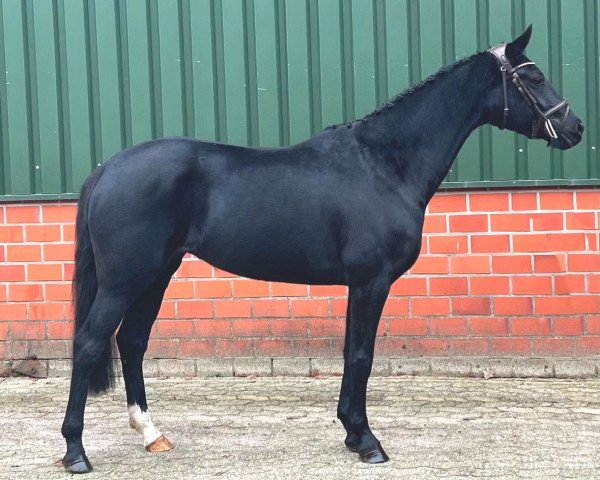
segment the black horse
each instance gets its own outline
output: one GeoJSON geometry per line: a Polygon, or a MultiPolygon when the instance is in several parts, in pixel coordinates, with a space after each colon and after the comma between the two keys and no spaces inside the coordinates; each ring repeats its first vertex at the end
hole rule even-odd
{"type": "Polygon", "coordinates": [[[425,209],[470,133],[485,123],[548,141],[553,148],[567,149],[580,142],[584,126],[524,53],[532,27],[514,41],[455,63],[358,121],[331,127],[299,144],[283,148],[249,148],[183,138],[155,140],[126,149],[91,174],[82,188],[77,217],[77,246],[74,284],[76,330],[70,395],[62,431],[68,446],[62,463],[70,473],[83,473],[92,470],[82,444],[83,416],[88,391],[99,392],[111,386],[111,336],[118,330],[116,338],[120,353],[132,428],[142,433],[149,452],[172,449],[170,442],[154,427],[149,417],[141,365],[151,330],[168,283],[187,251],[224,270],[255,279],[308,284],[343,284],[349,287],[344,355],[345,362],[337,415],[347,431],[345,445],[365,462],[376,463],[389,459],[371,431],[366,416],[366,388],[372,365],[377,327],[391,284],[411,267],[419,255],[425,209]]]}

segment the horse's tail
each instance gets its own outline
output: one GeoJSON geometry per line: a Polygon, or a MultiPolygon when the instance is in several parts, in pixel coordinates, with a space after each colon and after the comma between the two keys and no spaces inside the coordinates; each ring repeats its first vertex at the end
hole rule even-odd
{"type": "MultiPolygon", "coordinates": [[[[95,260],[88,225],[88,210],[91,193],[103,173],[104,167],[100,166],[90,175],[83,185],[80,194],[76,222],[76,238],[75,267],[73,282],[73,300],[75,316],[75,335],[85,326],[87,317],[95,299],[98,288],[95,260]]],[[[95,394],[106,390],[114,385],[114,375],[112,357],[112,346],[109,339],[104,349],[99,362],[92,373],[89,390],[95,394]]],[[[75,350],[72,358],[75,362],[75,350]]]]}

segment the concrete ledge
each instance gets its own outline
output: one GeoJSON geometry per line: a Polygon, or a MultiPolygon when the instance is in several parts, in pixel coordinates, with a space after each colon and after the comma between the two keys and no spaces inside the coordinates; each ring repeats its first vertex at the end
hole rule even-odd
{"type": "MultiPolygon", "coordinates": [[[[371,376],[430,376],[500,378],[587,378],[600,377],[600,356],[579,358],[467,357],[421,357],[417,358],[375,357],[371,376]]],[[[260,376],[342,376],[344,360],[340,357],[311,358],[307,357],[239,357],[241,358],[149,359],[144,360],[144,375],[149,378],[156,377],[205,377],[260,376]]],[[[65,377],[71,374],[71,359],[66,359],[36,360],[37,366],[36,377],[65,377]]],[[[0,376],[10,376],[27,375],[26,371],[15,367],[20,362],[4,360],[0,362],[0,376]]],[[[117,376],[121,376],[119,362],[115,362],[117,376]]]]}

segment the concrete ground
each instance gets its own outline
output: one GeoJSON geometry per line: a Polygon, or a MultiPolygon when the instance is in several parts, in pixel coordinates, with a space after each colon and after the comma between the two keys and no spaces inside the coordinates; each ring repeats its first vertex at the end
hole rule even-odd
{"type": "MultiPolygon", "coordinates": [[[[273,378],[150,379],[147,386],[154,422],[175,444],[174,451],[151,455],[142,448],[140,435],[129,428],[122,385],[112,394],[89,399],[83,443],[95,470],[86,479],[260,479],[457,479],[471,478],[516,479],[600,479],[600,380],[435,378],[431,377],[372,377],[368,394],[370,422],[391,459],[386,465],[364,465],[343,446],[343,428],[335,417],[340,378],[273,378]]],[[[68,382],[64,379],[0,378],[0,479],[58,479],[71,477],[56,462],[65,450],[60,428],[68,393],[68,382]]]]}

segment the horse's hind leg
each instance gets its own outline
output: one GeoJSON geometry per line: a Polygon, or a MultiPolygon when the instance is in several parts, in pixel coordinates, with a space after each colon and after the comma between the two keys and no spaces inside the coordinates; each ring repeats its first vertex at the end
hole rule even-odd
{"type": "Polygon", "coordinates": [[[384,463],[388,458],[377,439],[371,431],[368,423],[366,411],[366,397],[367,383],[372,367],[377,328],[385,301],[389,291],[390,283],[387,277],[374,279],[366,285],[349,287],[348,310],[344,351],[344,370],[338,406],[338,417],[342,422],[347,432],[346,445],[351,451],[359,453],[361,460],[368,463],[384,463]]]}
{"type": "Polygon", "coordinates": [[[64,467],[72,473],[86,473],[92,469],[91,465],[85,454],[82,442],[83,420],[86,401],[92,373],[99,362],[107,344],[117,328],[127,307],[128,300],[125,296],[117,297],[106,294],[100,290],[97,294],[83,326],[75,337],[73,347],[73,367],[68,405],[62,427],[62,432],[67,444],[67,451],[63,459],[64,467]]]}
{"type": "Polygon", "coordinates": [[[147,349],[151,329],[159,310],[166,289],[172,275],[177,269],[181,262],[181,256],[173,261],[161,276],[145,291],[137,298],[135,302],[128,310],[117,335],[117,343],[119,348],[126,391],[128,408],[131,426],[143,436],[144,447],[151,452],[169,451],[173,448],[171,442],[156,428],[151,420],[146,399],[142,365],[144,355],[147,349]]]}

